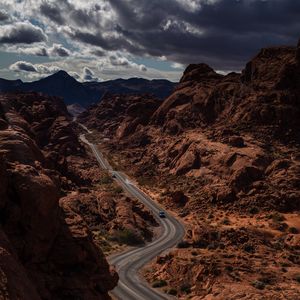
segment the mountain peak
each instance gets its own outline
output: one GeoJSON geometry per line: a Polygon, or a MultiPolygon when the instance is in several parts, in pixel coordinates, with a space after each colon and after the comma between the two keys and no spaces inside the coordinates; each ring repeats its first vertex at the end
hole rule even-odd
{"type": "Polygon", "coordinates": [[[218,74],[211,68],[211,67],[206,64],[202,63],[198,64],[191,64],[186,68],[180,81],[181,82],[200,80],[206,80],[217,79],[222,76],[218,74]]]}
{"type": "Polygon", "coordinates": [[[70,78],[76,79],[70,75],[65,71],[63,70],[59,70],[59,71],[49,76],[49,77],[52,76],[59,77],[68,78],[72,77],[70,78]]]}

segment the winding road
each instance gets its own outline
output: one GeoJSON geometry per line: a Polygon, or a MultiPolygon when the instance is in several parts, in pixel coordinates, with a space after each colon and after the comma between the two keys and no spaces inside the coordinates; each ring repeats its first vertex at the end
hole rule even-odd
{"type": "MultiPolygon", "coordinates": [[[[101,168],[107,170],[124,190],[131,196],[139,200],[152,211],[160,226],[160,234],[156,239],[142,247],[131,249],[122,253],[114,255],[108,258],[109,263],[115,267],[119,275],[119,281],[117,287],[112,291],[112,295],[117,299],[124,300],[149,300],[174,299],[174,298],[150,287],[148,283],[139,276],[138,271],[152,259],[166,250],[172,248],[183,238],[185,231],[183,225],[171,215],[166,213],[166,218],[159,218],[158,214],[161,209],[154,201],[130,181],[130,180],[123,172],[114,171],[108,162],[96,146],[88,141],[83,133],[79,138],[90,147],[101,168]]],[[[80,124],[87,132],[92,133],[84,125],[80,124]]]]}

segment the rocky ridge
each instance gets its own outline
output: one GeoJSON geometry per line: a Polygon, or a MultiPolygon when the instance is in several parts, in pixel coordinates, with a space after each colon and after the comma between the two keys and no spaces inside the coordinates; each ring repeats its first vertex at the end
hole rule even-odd
{"type": "Polygon", "coordinates": [[[285,46],[262,49],[246,66],[242,74],[232,73],[222,76],[205,64],[191,65],[186,69],[175,91],[148,114],[148,98],[139,97],[140,111],[147,111],[145,122],[136,121],[127,111],[132,104],[132,99],[127,96],[108,96],[105,103],[93,107],[78,118],[100,131],[99,136],[102,140],[102,149],[116,166],[129,172],[158,201],[178,214],[186,223],[187,235],[179,249],[153,263],[145,273],[150,282],[163,280],[167,292],[176,293],[184,299],[188,293],[192,299],[261,299],[262,295],[267,299],[280,299],[280,293],[284,292],[286,299],[295,299],[300,292],[299,279],[299,250],[300,164],[300,101],[300,51],[298,47],[285,46]],[[222,256],[225,248],[227,257],[222,256]],[[238,267],[244,263],[247,268],[238,267]],[[199,231],[206,235],[198,236],[199,231]]]}

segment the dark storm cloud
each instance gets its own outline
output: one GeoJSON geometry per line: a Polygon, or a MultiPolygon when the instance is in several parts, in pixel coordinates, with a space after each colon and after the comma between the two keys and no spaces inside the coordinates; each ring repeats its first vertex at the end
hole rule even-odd
{"type": "Polygon", "coordinates": [[[7,13],[1,10],[0,11],[0,22],[5,21],[9,19],[9,16],[6,14],[7,13]]]}
{"type": "Polygon", "coordinates": [[[45,41],[47,39],[45,35],[41,29],[40,28],[29,23],[15,23],[17,24],[5,25],[1,27],[0,28],[0,43],[13,44],[23,43],[28,44],[32,44],[32,43],[45,41]]]}
{"type": "Polygon", "coordinates": [[[281,44],[294,44],[300,35],[300,1],[286,0],[271,0],[267,1],[257,0],[220,0],[213,4],[203,0],[200,10],[190,10],[184,9],[184,3],[180,4],[179,1],[163,0],[131,0],[127,1],[115,0],[109,0],[118,17],[118,30],[123,36],[139,46],[136,53],[140,53],[142,47],[146,53],[155,56],[166,56],[170,59],[183,63],[198,62],[203,60],[218,68],[240,68],[248,58],[262,47],[281,44]]]}
{"type": "MultiPolygon", "coordinates": [[[[86,53],[97,56],[106,56],[111,64],[115,66],[125,66],[130,63],[117,55],[114,60],[108,51],[124,52],[123,56],[130,55],[160,57],[165,56],[167,60],[185,64],[192,63],[205,62],[220,70],[231,70],[240,69],[260,48],[275,45],[296,44],[300,34],[300,1],[292,0],[128,0],[104,0],[94,4],[86,0],[80,2],[71,0],[39,0],[36,6],[43,17],[42,21],[37,16],[37,21],[42,22],[49,33],[49,37],[54,36],[56,41],[73,46],[72,52],[61,46],[56,48],[47,48],[48,56],[67,56],[82,50],[86,53]],[[53,22],[46,23],[44,16],[53,22]],[[57,25],[64,25],[57,31],[57,25]],[[60,41],[59,36],[63,35],[60,41]]],[[[4,25],[0,27],[0,43],[33,43],[39,41],[45,41],[46,37],[40,28],[27,22],[11,25],[4,25]]]]}
{"type": "Polygon", "coordinates": [[[94,24],[93,19],[93,18],[89,12],[85,10],[79,9],[73,9],[73,11],[71,13],[71,17],[76,24],[80,26],[86,26],[94,24]]]}
{"type": "Polygon", "coordinates": [[[57,44],[54,44],[52,48],[49,51],[51,55],[52,56],[56,56],[65,57],[70,56],[70,54],[69,50],[65,48],[61,45],[57,44]]]}
{"type": "Polygon", "coordinates": [[[56,23],[60,25],[64,25],[70,21],[75,24],[79,26],[85,26],[83,27],[92,26],[97,26],[99,21],[97,16],[97,12],[100,8],[97,4],[88,9],[76,8],[72,2],[67,0],[60,0],[55,3],[51,3],[44,1],[40,6],[40,12],[49,19],[56,23]]]}
{"type": "Polygon", "coordinates": [[[61,9],[59,6],[52,3],[43,2],[40,7],[40,12],[49,19],[58,24],[61,25],[65,24],[65,20],[62,15],[61,13],[61,9]]]}
{"type": "Polygon", "coordinates": [[[97,49],[93,49],[95,50],[91,50],[90,53],[90,54],[100,57],[104,57],[105,56],[105,52],[97,49]]]}
{"type": "Polygon", "coordinates": [[[104,37],[103,36],[101,32],[93,33],[76,29],[73,28],[72,32],[67,32],[68,35],[72,38],[78,41],[95,46],[101,47],[105,50],[128,50],[129,52],[136,53],[138,52],[138,47],[131,44],[127,38],[121,37],[108,36],[104,37]]]}
{"type": "Polygon", "coordinates": [[[37,72],[37,70],[34,66],[34,65],[28,62],[22,61],[18,61],[10,66],[10,69],[17,72],[23,71],[28,72],[37,72]]]}

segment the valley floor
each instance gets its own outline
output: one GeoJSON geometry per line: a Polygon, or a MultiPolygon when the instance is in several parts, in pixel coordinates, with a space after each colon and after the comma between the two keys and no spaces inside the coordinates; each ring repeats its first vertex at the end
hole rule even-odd
{"type": "MultiPolygon", "coordinates": [[[[232,206],[221,206],[205,203],[199,205],[197,198],[197,192],[193,188],[196,174],[193,170],[190,176],[184,179],[173,178],[169,183],[163,176],[139,176],[136,181],[145,192],[183,221],[187,229],[184,241],[178,244],[176,249],[158,257],[145,267],[142,273],[152,286],[156,287],[169,294],[177,295],[179,299],[287,299],[293,300],[298,298],[300,294],[300,259],[300,216],[299,212],[289,213],[280,213],[275,210],[251,206],[246,210],[232,206]]],[[[112,151],[109,140],[99,145],[102,152],[106,154],[112,164],[119,170],[131,170],[132,179],[136,176],[136,166],[129,168],[133,162],[126,155],[126,151],[112,151]]],[[[256,156],[253,147],[249,155],[256,156]]],[[[242,150],[247,154],[247,148],[242,150]]],[[[94,138],[99,141],[99,136],[94,138]]]]}

